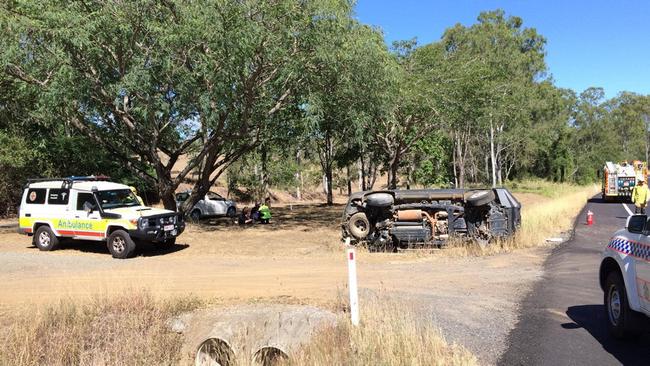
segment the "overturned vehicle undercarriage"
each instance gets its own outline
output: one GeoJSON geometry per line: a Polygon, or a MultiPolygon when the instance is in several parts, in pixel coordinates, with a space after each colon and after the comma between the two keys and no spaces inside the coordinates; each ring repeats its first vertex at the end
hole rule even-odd
{"type": "Polygon", "coordinates": [[[349,238],[351,244],[366,243],[370,249],[385,250],[423,246],[443,246],[450,237],[474,239],[483,245],[494,239],[510,236],[515,232],[520,224],[520,215],[521,205],[507,189],[503,188],[481,190],[448,189],[393,190],[389,191],[369,191],[356,193],[351,196],[344,211],[342,229],[343,240],[349,238]]]}

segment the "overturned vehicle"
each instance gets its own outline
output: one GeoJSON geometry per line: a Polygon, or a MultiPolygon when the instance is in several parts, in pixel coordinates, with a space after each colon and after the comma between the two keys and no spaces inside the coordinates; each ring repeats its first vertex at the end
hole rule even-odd
{"type": "Polygon", "coordinates": [[[443,246],[450,237],[473,239],[482,244],[488,243],[494,239],[507,237],[513,234],[519,226],[521,205],[507,189],[502,188],[479,190],[447,189],[396,190],[359,192],[351,195],[343,215],[342,234],[344,242],[349,238],[351,244],[365,243],[371,249],[392,251],[401,248],[424,246],[443,246]]]}

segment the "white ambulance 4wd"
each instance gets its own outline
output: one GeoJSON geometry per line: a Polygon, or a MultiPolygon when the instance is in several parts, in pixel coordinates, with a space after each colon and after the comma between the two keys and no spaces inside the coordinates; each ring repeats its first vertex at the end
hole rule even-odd
{"type": "Polygon", "coordinates": [[[604,292],[604,301],[607,323],[611,334],[619,339],[637,335],[648,330],[648,316],[650,316],[650,222],[646,215],[633,215],[628,218],[626,227],[616,232],[604,250],[599,273],[600,285],[604,292]]]}
{"type": "Polygon", "coordinates": [[[133,255],[137,242],[152,242],[162,246],[170,246],[174,244],[177,236],[181,234],[185,226],[182,216],[176,212],[143,206],[128,186],[107,181],[107,177],[96,176],[30,180],[24,189],[19,212],[19,232],[33,236],[33,244],[43,251],[55,250],[62,239],[71,239],[105,241],[110,252],[114,258],[127,258],[133,255]]]}

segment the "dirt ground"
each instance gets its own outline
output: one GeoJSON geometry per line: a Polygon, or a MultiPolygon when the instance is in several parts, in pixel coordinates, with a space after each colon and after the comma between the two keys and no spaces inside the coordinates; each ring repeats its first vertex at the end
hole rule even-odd
{"type": "MultiPolygon", "coordinates": [[[[163,252],[152,246],[140,248],[136,258],[125,260],[112,259],[103,243],[86,242],[64,245],[59,251],[41,252],[31,245],[31,238],[17,235],[9,222],[0,222],[0,311],[11,311],[32,304],[42,305],[67,297],[78,299],[88,298],[98,294],[111,294],[134,290],[145,289],[160,297],[194,295],[215,303],[296,303],[334,307],[346,293],[347,266],[339,230],[342,205],[328,206],[310,205],[275,207],[273,224],[242,228],[227,219],[217,219],[189,226],[172,249],[163,252]]],[[[396,254],[359,252],[358,267],[362,312],[364,298],[377,295],[394,297],[411,304],[439,326],[448,340],[465,345],[486,364],[494,364],[505,347],[505,337],[515,324],[517,305],[534,280],[541,276],[541,264],[550,248],[537,248],[486,257],[455,258],[443,253],[400,253],[396,254]]],[[[518,196],[526,205],[547,200],[533,194],[523,194],[518,196]]]]}

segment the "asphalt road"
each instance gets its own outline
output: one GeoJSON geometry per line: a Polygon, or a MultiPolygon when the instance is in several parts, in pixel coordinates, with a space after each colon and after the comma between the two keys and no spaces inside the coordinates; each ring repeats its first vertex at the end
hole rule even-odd
{"type": "Polygon", "coordinates": [[[602,251],[615,231],[624,226],[628,214],[622,203],[607,203],[595,198],[590,200],[578,217],[574,236],[571,240],[555,249],[545,263],[545,274],[522,303],[519,323],[508,337],[509,347],[499,361],[500,365],[650,365],[650,335],[645,335],[634,341],[618,341],[607,333],[603,301],[603,293],[598,282],[598,272],[602,251]],[[595,220],[594,225],[586,226],[585,219],[587,210],[592,210],[595,220]]]}

